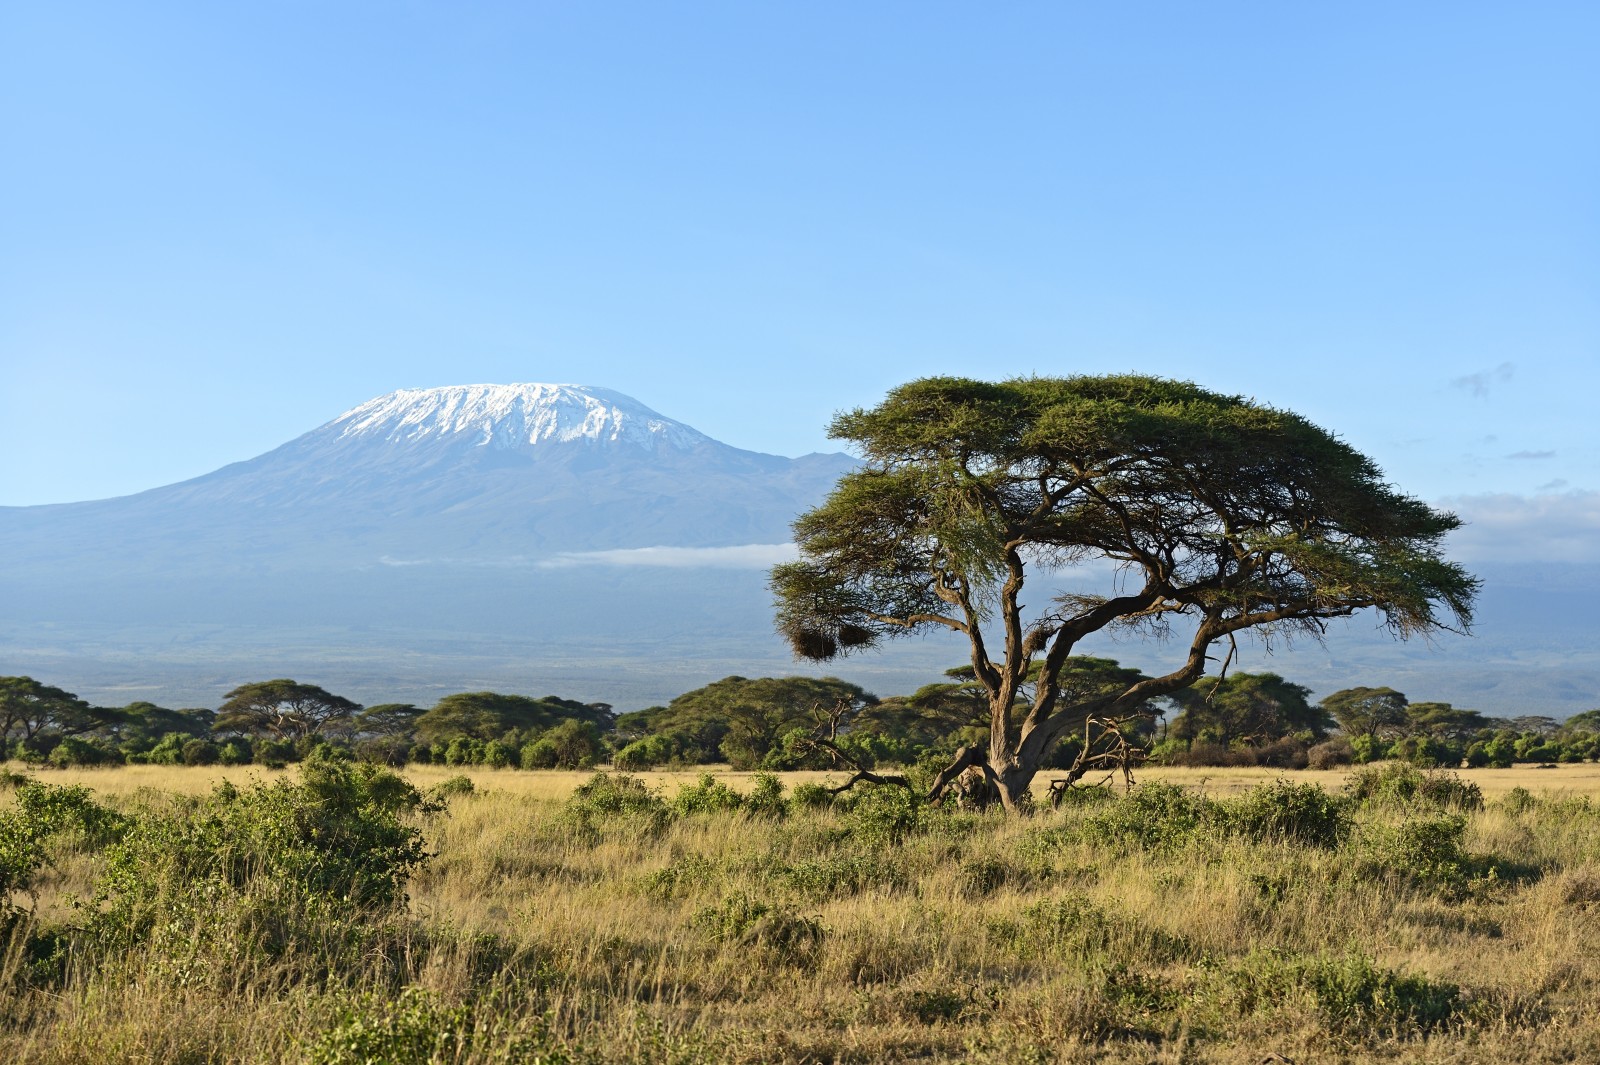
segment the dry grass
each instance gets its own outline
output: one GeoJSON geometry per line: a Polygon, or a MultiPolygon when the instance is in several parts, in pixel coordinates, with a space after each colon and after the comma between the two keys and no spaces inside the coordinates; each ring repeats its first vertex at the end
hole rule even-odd
{"type": "MultiPolygon", "coordinates": [[[[407,982],[443,1004],[466,1004],[511,1026],[449,1061],[518,1061],[516,1039],[551,1060],[718,1062],[1244,1062],[1276,1052],[1300,1062],[1574,1062],[1600,1059],[1600,809],[1576,798],[1600,796],[1600,766],[1463,772],[1492,800],[1519,786],[1546,798],[1522,811],[1495,805],[1469,816],[1465,850],[1500,861],[1464,870],[1456,881],[1422,882],[1378,858],[1398,829],[1437,816],[1421,809],[1365,809],[1352,841],[1337,850],[1267,843],[1212,831],[1141,845],[1094,829],[1098,806],[1022,818],[941,816],[894,844],[870,844],[837,812],[798,812],[779,822],[736,813],[584,822],[564,805],[588,774],[411,767],[406,775],[422,788],[465,774],[477,788],[421,823],[436,859],[411,883],[412,940],[392,947],[407,982]],[[1338,996],[1361,966],[1460,989],[1460,1001],[1440,1024],[1394,1021],[1380,996],[1341,1014],[1338,996]],[[719,939],[711,917],[739,896],[772,909],[766,924],[719,939]],[[493,942],[491,962],[472,944],[493,942]]],[[[83,967],[46,997],[8,992],[0,1010],[0,1059],[37,1062],[301,1061],[361,998],[380,1013],[396,1000],[394,987],[307,981],[292,974],[246,986],[187,985],[138,956],[83,967]]],[[[131,767],[41,773],[49,783],[85,783],[113,803],[135,807],[151,790],[202,794],[223,778],[240,784],[274,775],[258,769],[131,767]]],[[[1345,774],[1153,768],[1140,776],[1228,797],[1283,776],[1337,790],[1345,774]]],[[[84,893],[94,862],[80,855],[63,861],[49,891],[84,893]]],[[[702,772],[645,774],[668,797],[702,772]]],[[[719,771],[718,777],[748,792],[749,776],[719,771]]],[[[22,964],[15,955],[0,966],[6,984],[22,964]]],[[[786,783],[828,775],[785,774],[786,783]]]]}
{"type": "MultiPolygon", "coordinates": [[[[238,786],[257,779],[272,779],[294,770],[271,770],[256,766],[208,767],[141,765],[36,770],[15,762],[6,766],[16,772],[32,772],[50,783],[83,784],[108,797],[130,795],[144,789],[187,794],[205,794],[224,779],[238,786]]],[[[563,800],[591,774],[587,771],[528,770],[412,765],[402,773],[420,788],[428,788],[452,777],[468,776],[477,788],[543,800],[563,800]]],[[[1528,764],[1504,769],[1455,769],[1460,778],[1478,785],[1486,799],[1495,800],[1517,787],[1541,795],[1600,798],[1600,762],[1562,764],[1544,770],[1528,764]]],[[[1138,781],[1162,781],[1220,796],[1233,795],[1280,778],[1313,783],[1336,792],[1348,776],[1348,770],[1283,770],[1257,767],[1233,768],[1148,766],[1138,772],[1138,781]]],[[[670,795],[680,786],[694,783],[703,772],[711,772],[737,789],[748,792],[756,773],[734,772],[724,765],[644,772],[635,775],[670,795]]],[[[779,773],[788,788],[802,782],[843,782],[844,774],[823,772],[779,773]]],[[[1042,796],[1052,775],[1047,771],[1037,779],[1034,791],[1042,796]]]]}

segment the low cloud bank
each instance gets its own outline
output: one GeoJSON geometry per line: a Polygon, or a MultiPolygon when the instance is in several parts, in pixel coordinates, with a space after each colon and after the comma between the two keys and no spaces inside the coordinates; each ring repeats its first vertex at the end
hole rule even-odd
{"type": "Polygon", "coordinates": [[[1600,563],[1600,491],[1576,491],[1526,496],[1507,494],[1460,496],[1441,500],[1440,505],[1456,513],[1467,524],[1449,538],[1447,556],[1465,562],[1538,563],[1600,563]]]}

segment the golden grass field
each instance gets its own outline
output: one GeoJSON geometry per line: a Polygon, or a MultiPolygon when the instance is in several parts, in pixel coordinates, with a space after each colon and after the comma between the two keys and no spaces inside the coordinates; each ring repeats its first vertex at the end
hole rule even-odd
{"type": "MultiPolygon", "coordinates": [[[[1465,818],[1464,852],[1496,861],[1420,876],[1404,867],[1415,835],[1451,815],[1414,808],[1363,808],[1353,838],[1335,849],[1206,833],[1158,843],[1104,835],[1104,804],[1017,817],[950,814],[891,841],[864,836],[857,815],[805,810],[775,821],[737,812],[600,820],[575,817],[566,801],[589,774],[412,766],[405,775],[422,789],[465,774],[477,789],[420,821],[433,860],[411,881],[407,931],[385,948],[384,973],[402,972],[406,992],[365,970],[346,979],[309,975],[293,958],[256,966],[238,943],[182,964],[133,952],[73,970],[65,986],[40,994],[9,987],[0,1001],[0,1060],[38,1062],[338,1062],[328,1035],[396,1024],[413,992],[440,1009],[431,1023],[461,1030],[452,1047],[394,1061],[1257,1063],[1276,1053],[1295,1062],[1600,1062],[1600,807],[1600,764],[1462,772],[1490,802],[1465,818]],[[738,934],[722,934],[739,906],[768,912],[738,934]],[[1516,787],[1535,794],[1534,801],[1498,802],[1516,787]]],[[[40,772],[47,783],[81,783],[120,808],[286,775],[258,768],[131,767],[40,772]]],[[[1234,800],[1277,778],[1338,790],[1347,774],[1150,768],[1139,775],[1234,800]]],[[[65,854],[40,893],[40,915],[67,920],[93,879],[96,857],[65,854]]],[[[698,771],[642,774],[668,800],[698,771]]],[[[748,793],[750,775],[716,770],[717,778],[748,793]]],[[[830,774],[784,774],[787,786],[830,774]]]]}
{"type": "MultiPolygon", "coordinates": [[[[128,795],[143,789],[201,795],[225,779],[237,785],[294,772],[258,767],[128,765],[124,766],[38,770],[41,779],[54,783],[82,784],[106,795],[128,795]]],[[[498,769],[470,766],[411,765],[402,774],[423,789],[455,776],[468,776],[479,788],[545,800],[561,800],[592,774],[588,771],[498,769]]],[[[1586,761],[1541,769],[1526,764],[1504,769],[1454,769],[1459,777],[1477,785],[1490,801],[1517,787],[1544,794],[1600,798],[1600,763],[1586,761]]],[[[1349,775],[1348,770],[1281,770],[1265,768],[1204,768],[1149,766],[1138,771],[1137,781],[1157,780],[1200,789],[1211,795],[1231,795],[1280,778],[1316,783],[1328,790],[1338,790],[1349,775]]],[[[739,790],[748,790],[756,773],[731,771],[726,765],[643,772],[634,775],[669,793],[709,771],[739,790]]],[[[778,774],[789,786],[802,781],[843,783],[845,774],[813,771],[778,774]]],[[[1051,777],[1047,770],[1036,783],[1035,791],[1042,795],[1051,777]]],[[[9,768],[21,772],[28,768],[13,762],[9,768]]],[[[1088,777],[1085,783],[1096,783],[1100,778],[1088,777]]]]}

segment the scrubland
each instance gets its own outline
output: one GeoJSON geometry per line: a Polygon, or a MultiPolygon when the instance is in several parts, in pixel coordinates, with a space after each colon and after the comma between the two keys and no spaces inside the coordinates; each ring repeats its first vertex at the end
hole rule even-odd
{"type": "Polygon", "coordinates": [[[409,769],[410,786],[380,769],[333,763],[280,771],[140,767],[44,774],[0,803],[0,867],[14,891],[0,976],[0,1059],[31,1062],[1072,1062],[1259,1062],[1273,1052],[1297,1062],[1571,1062],[1600,1060],[1600,770],[1588,765],[1447,775],[1372,768],[1350,788],[1346,774],[1151,770],[1132,793],[1079,789],[1062,808],[1020,817],[918,807],[899,789],[870,789],[818,806],[817,775],[591,775],[409,769]]]}

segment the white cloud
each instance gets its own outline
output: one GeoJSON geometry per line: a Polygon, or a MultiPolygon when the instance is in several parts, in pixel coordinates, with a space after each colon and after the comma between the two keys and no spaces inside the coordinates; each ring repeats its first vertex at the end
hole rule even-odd
{"type": "Polygon", "coordinates": [[[1463,496],[1442,500],[1442,505],[1458,514],[1468,524],[1450,537],[1449,556],[1464,561],[1491,561],[1509,563],[1539,563],[1562,562],[1600,563],[1600,491],[1576,491],[1525,496],[1506,494],[1463,496]]]}
{"type": "Polygon", "coordinates": [[[761,569],[798,558],[795,544],[751,544],[716,548],[670,547],[664,546],[644,548],[562,553],[538,563],[543,568],[593,565],[686,568],[761,569]]]}
{"type": "Polygon", "coordinates": [[[1506,455],[1506,459],[1521,460],[1541,460],[1551,458],[1557,454],[1554,450],[1523,450],[1506,455]]]}

